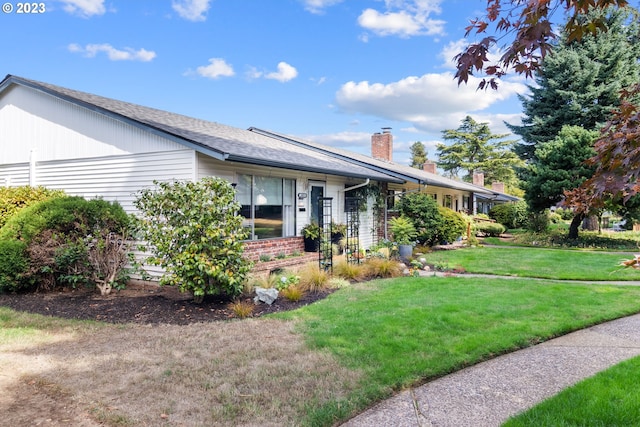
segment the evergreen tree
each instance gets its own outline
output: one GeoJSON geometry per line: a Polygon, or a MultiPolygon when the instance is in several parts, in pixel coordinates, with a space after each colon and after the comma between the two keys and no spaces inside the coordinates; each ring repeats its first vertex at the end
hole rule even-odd
{"type": "Polygon", "coordinates": [[[411,155],[411,162],[410,166],[418,169],[422,168],[422,165],[426,162],[428,158],[428,154],[423,143],[419,141],[415,141],[410,147],[411,155]]]}
{"type": "Polygon", "coordinates": [[[638,25],[634,22],[628,23],[629,12],[624,9],[608,9],[606,13],[599,9],[590,13],[603,16],[607,31],[600,31],[593,35],[585,35],[579,40],[574,40],[566,34],[562,35],[558,44],[545,58],[541,68],[536,73],[536,85],[529,86],[530,96],[520,96],[525,116],[521,126],[509,125],[511,130],[522,137],[522,142],[516,146],[516,152],[523,160],[530,160],[534,157],[536,148],[540,143],[553,140],[564,125],[579,126],[588,130],[596,129],[608,120],[613,109],[619,105],[621,89],[637,81],[640,76],[640,49],[638,25]]]}
{"type": "Polygon", "coordinates": [[[487,123],[478,123],[468,115],[457,130],[443,130],[443,139],[452,142],[451,144],[438,144],[437,149],[439,157],[438,165],[454,178],[464,171],[463,179],[468,182],[472,181],[473,172],[477,170],[483,171],[487,185],[497,181],[513,186],[517,181],[514,168],[523,164],[512,151],[514,140],[503,140],[509,134],[492,134],[487,123]]]}
{"type": "MultiPolygon", "coordinates": [[[[594,168],[585,164],[586,160],[596,154],[593,145],[598,136],[598,132],[586,130],[577,126],[564,126],[553,140],[540,143],[537,147],[535,153],[536,161],[524,168],[522,174],[522,181],[525,192],[525,199],[532,211],[539,212],[560,202],[564,196],[564,192],[576,188],[593,175],[594,168]]],[[[578,227],[584,216],[581,212],[574,216],[570,229],[569,238],[578,238],[578,227]]]]}

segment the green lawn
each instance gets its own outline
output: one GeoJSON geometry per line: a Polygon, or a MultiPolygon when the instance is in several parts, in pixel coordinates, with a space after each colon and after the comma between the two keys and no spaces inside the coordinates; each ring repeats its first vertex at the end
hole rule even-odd
{"type": "Polygon", "coordinates": [[[325,300],[296,311],[276,316],[300,321],[300,328],[313,348],[330,352],[351,369],[364,372],[366,380],[348,399],[309,408],[309,425],[329,425],[363,409],[405,387],[418,384],[489,358],[594,324],[640,311],[640,288],[604,285],[572,285],[522,279],[481,280],[461,277],[424,277],[381,280],[353,286],[339,291],[325,300]]]}
{"type": "Polygon", "coordinates": [[[576,426],[640,426],[640,389],[637,385],[640,381],[640,357],[636,357],[613,367],[581,382],[574,386],[567,389],[518,416],[512,418],[505,423],[504,427],[576,426]]]}
{"type": "Polygon", "coordinates": [[[437,267],[445,267],[450,269],[462,267],[466,272],[488,274],[569,280],[594,280],[598,281],[631,280],[640,280],[640,270],[619,267],[620,261],[633,257],[627,253],[615,253],[591,251],[536,248],[508,247],[476,247],[450,251],[437,251],[425,254],[428,263],[437,267]]]}

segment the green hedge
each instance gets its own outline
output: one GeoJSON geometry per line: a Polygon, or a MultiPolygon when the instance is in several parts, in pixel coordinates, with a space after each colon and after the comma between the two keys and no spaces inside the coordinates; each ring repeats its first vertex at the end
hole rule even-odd
{"type": "Polygon", "coordinates": [[[2,245],[2,259],[11,259],[2,268],[0,275],[0,291],[31,290],[35,288],[49,288],[57,285],[88,283],[88,249],[86,240],[88,236],[96,237],[107,230],[123,235],[127,235],[131,220],[119,204],[100,200],[86,200],[80,197],[68,197],[64,196],[41,201],[20,210],[8,220],[0,230],[0,241],[2,245]]]}
{"type": "Polygon", "coordinates": [[[39,186],[38,187],[24,186],[20,187],[4,187],[0,188],[0,228],[14,215],[21,209],[29,206],[41,201],[64,196],[63,190],[53,190],[39,186]]]}
{"type": "Polygon", "coordinates": [[[479,222],[474,225],[474,229],[478,232],[486,236],[493,237],[498,237],[506,231],[505,226],[499,223],[483,222],[479,222]]]}

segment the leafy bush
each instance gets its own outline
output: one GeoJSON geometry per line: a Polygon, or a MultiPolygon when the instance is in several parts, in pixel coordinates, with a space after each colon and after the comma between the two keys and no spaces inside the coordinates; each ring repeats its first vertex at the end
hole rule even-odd
{"type": "MultiPolygon", "coordinates": [[[[25,245],[24,254],[27,261],[27,272],[12,275],[17,282],[11,285],[17,289],[25,290],[34,288],[48,289],[61,285],[95,284],[105,278],[89,257],[91,244],[98,244],[104,237],[104,233],[114,233],[120,236],[127,236],[129,226],[129,217],[119,204],[98,200],[86,200],[80,197],[59,197],[36,203],[17,212],[0,230],[0,241],[18,241],[25,245]]],[[[117,279],[125,280],[124,264],[120,263],[117,279]]],[[[128,248],[123,246],[121,256],[127,256],[128,248]]],[[[113,259],[103,261],[114,268],[113,259]]]]}
{"type": "Polygon", "coordinates": [[[562,220],[567,221],[572,220],[574,216],[574,212],[570,209],[557,208],[555,211],[560,216],[562,220]]]}
{"type": "Polygon", "coordinates": [[[527,223],[527,219],[528,213],[526,201],[518,201],[495,205],[489,212],[489,217],[495,220],[499,223],[510,229],[524,227],[527,223]]]}
{"type": "Polygon", "coordinates": [[[533,232],[538,233],[542,233],[546,232],[549,228],[550,221],[549,218],[549,214],[547,210],[544,211],[533,213],[529,216],[527,224],[527,229],[533,232]]]}
{"type": "Polygon", "coordinates": [[[506,229],[505,226],[499,223],[484,222],[480,222],[475,224],[475,228],[477,232],[481,233],[486,236],[493,237],[498,237],[507,230],[506,229]]]}
{"type": "Polygon", "coordinates": [[[397,206],[401,215],[407,217],[412,221],[417,233],[417,238],[420,243],[431,245],[439,243],[438,238],[435,232],[437,226],[441,221],[441,215],[439,211],[437,202],[429,195],[422,193],[411,193],[403,196],[398,202],[397,206]]]}
{"type": "Polygon", "coordinates": [[[208,177],[196,182],[156,182],[157,188],[142,190],[133,204],[140,210],[139,228],[142,240],[148,242],[148,248],[153,254],[147,261],[166,270],[160,281],[160,285],[177,285],[181,291],[192,291],[195,299],[199,300],[208,294],[226,294],[234,297],[242,293],[245,279],[251,267],[251,262],[243,258],[244,246],[242,242],[248,235],[242,226],[243,218],[239,213],[240,205],[235,199],[235,191],[229,182],[220,178],[208,177]]]}
{"type": "Polygon", "coordinates": [[[3,262],[0,262],[0,292],[13,292],[27,290],[32,287],[32,281],[24,280],[24,276],[28,270],[29,262],[26,252],[26,243],[15,240],[0,240],[0,258],[3,262]]]}
{"type": "Polygon", "coordinates": [[[0,228],[16,213],[21,209],[29,206],[41,201],[64,196],[63,190],[53,190],[39,186],[38,187],[24,186],[20,187],[4,187],[0,188],[0,228]]]}
{"type": "Polygon", "coordinates": [[[445,243],[443,242],[451,243],[455,241],[466,233],[467,223],[460,214],[448,208],[439,206],[438,211],[440,215],[440,221],[436,222],[435,237],[435,242],[438,243],[445,243]]]}

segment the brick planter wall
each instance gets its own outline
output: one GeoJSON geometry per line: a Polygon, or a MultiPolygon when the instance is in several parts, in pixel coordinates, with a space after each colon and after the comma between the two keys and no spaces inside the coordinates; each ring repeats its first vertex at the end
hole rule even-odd
{"type": "Polygon", "coordinates": [[[300,253],[304,253],[304,242],[302,236],[277,239],[254,240],[245,242],[245,248],[244,257],[252,261],[259,261],[261,255],[266,255],[274,258],[280,254],[291,255],[297,252],[300,253]]]}

